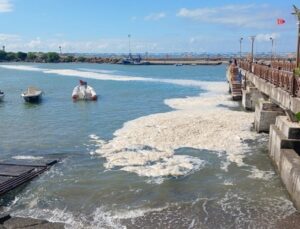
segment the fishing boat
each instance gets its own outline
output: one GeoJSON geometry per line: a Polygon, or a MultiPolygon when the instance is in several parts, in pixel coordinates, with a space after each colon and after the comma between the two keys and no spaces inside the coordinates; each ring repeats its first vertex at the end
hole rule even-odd
{"type": "Polygon", "coordinates": [[[0,102],[3,101],[5,95],[4,92],[3,93],[0,89],[0,102]]]}
{"type": "Polygon", "coordinates": [[[41,101],[42,97],[43,91],[35,87],[30,86],[26,91],[21,94],[21,95],[26,102],[32,103],[36,103],[41,101]]]}
{"type": "Polygon", "coordinates": [[[97,99],[97,95],[95,91],[91,86],[87,85],[87,82],[80,80],[80,85],[76,86],[73,90],[72,95],[73,100],[91,100],[96,101],[97,99]]]}

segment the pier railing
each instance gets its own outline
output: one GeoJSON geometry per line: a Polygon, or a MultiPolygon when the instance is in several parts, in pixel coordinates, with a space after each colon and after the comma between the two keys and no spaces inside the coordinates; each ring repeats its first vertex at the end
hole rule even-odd
{"type": "Polygon", "coordinates": [[[262,63],[252,63],[248,61],[243,60],[239,62],[239,67],[244,70],[251,72],[260,78],[282,89],[287,92],[291,95],[296,97],[300,97],[300,77],[294,75],[293,71],[296,66],[295,62],[285,61],[273,61],[266,65],[262,63]]]}

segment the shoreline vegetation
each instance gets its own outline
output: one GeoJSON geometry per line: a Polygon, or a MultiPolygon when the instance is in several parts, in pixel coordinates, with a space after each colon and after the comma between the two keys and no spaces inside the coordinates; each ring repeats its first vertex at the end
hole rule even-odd
{"type": "MultiPolygon", "coordinates": [[[[84,55],[70,53],[66,53],[60,54],[56,52],[14,52],[7,52],[0,49],[0,62],[17,62],[40,63],[82,63],[115,64],[125,64],[124,60],[131,58],[135,58],[130,54],[129,56],[124,55],[120,55],[102,56],[92,55],[82,54],[84,55]]],[[[140,64],[157,65],[211,65],[228,64],[230,60],[234,58],[238,59],[240,58],[235,56],[221,55],[214,56],[182,57],[171,57],[167,55],[166,56],[146,57],[140,59],[140,64]]],[[[289,58],[280,56],[276,58],[273,58],[273,61],[291,61],[295,58],[289,58]]],[[[270,57],[267,55],[257,55],[257,59],[261,61],[266,60],[270,60],[270,57]]],[[[243,59],[249,57],[243,56],[243,59]]]]}
{"type": "MultiPolygon", "coordinates": [[[[0,62],[18,62],[41,63],[97,63],[101,64],[105,63],[112,64],[124,64],[123,60],[129,57],[122,55],[107,57],[92,56],[73,54],[60,54],[56,52],[6,52],[0,49],[0,62]]],[[[228,63],[228,58],[205,58],[197,57],[199,58],[191,57],[178,57],[174,58],[170,57],[155,57],[151,58],[147,58],[141,59],[141,63],[146,62],[151,65],[177,65],[175,64],[184,65],[215,65],[224,63],[228,63]]]]}

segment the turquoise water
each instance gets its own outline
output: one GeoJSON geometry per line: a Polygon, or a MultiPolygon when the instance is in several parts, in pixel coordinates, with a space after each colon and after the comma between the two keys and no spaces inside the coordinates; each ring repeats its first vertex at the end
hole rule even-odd
{"type": "MultiPolygon", "coordinates": [[[[272,166],[267,154],[267,135],[262,135],[242,140],[246,148],[242,155],[247,154],[242,165],[231,161],[226,171],[223,165],[227,161],[226,148],[218,147],[218,140],[210,147],[196,147],[188,142],[174,150],[174,155],[183,155],[184,158],[174,158],[174,163],[163,165],[174,172],[181,160],[191,160],[187,163],[191,168],[179,166],[180,175],[170,172],[166,175],[147,175],[143,169],[156,165],[164,160],[163,156],[156,160],[149,160],[138,166],[134,163],[129,166],[121,164],[108,167],[106,163],[111,156],[103,156],[102,152],[117,154],[117,150],[105,152],[110,148],[120,142],[115,131],[122,129],[125,122],[146,116],[145,123],[149,120],[149,115],[165,113],[167,119],[174,109],[166,103],[166,99],[203,97],[208,89],[200,85],[210,84],[213,91],[224,83],[226,66],[137,66],[82,64],[0,64],[0,88],[6,95],[4,102],[0,103],[1,134],[0,159],[4,161],[13,160],[36,162],[55,158],[61,160],[58,165],[14,194],[7,197],[3,202],[7,209],[17,215],[34,217],[67,223],[70,228],[118,228],[122,227],[139,228],[143,225],[150,228],[195,228],[204,227],[213,228],[236,227],[272,227],[278,221],[295,212],[293,207],[272,166]],[[72,90],[83,77],[99,94],[99,100],[95,102],[73,102],[71,98],[72,90]],[[45,93],[41,104],[26,104],[20,96],[21,92],[31,85],[41,88],[45,93]],[[250,176],[255,169],[262,171],[263,175],[250,176]],[[132,166],[139,169],[135,172],[129,171],[132,166]]],[[[133,160],[144,151],[156,153],[169,149],[150,143],[148,145],[123,147],[124,153],[134,154],[133,160]]],[[[224,112],[242,112],[238,103],[229,103],[232,111],[224,106],[224,112]]],[[[133,143],[148,137],[139,135],[122,136],[129,141],[134,138],[133,143]]],[[[139,123],[134,121],[134,128],[127,128],[131,134],[139,130],[139,123]]],[[[169,132],[165,132],[161,141],[168,142],[169,132]]],[[[161,126],[161,118],[150,122],[161,126]]],[[[200,138],[204,138],[205,130],[198,133],[200,138]]],[[[174,131],[184,127],[176,124],[174,131]]],[[[144,134],[157,135],[146,130],[144,134]]],[[[220,112],[218,119],[226,117],[220,112]]],[[[214,123],[210,123],[208,127],[215,128],[214,123]]]]}

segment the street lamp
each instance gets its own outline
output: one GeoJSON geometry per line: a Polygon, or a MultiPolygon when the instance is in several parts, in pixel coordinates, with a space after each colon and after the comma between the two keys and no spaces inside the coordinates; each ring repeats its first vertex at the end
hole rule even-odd
{"type": "Polygon", "coordinates": [[[255,36],[250,36],[251,42],[251,62],[254,62],[254,44],[255,36]]]}
{"type": "Polygon", "coordinates": [[[298,33],[297,38],[298,36],[297,41],[297,50],[296,61],[296,65],[297,69],[299,66],[299,62],[300,48],[300,10],[294,5],[293,4],[294,10],[294,11],[295,12],[291,13],[297,17],[298,33]]]}
{"type": "Polygon", "coordinates": [[[131,34],[128,34],[129,50],[129,56],[131,56],[131,34]]]}
{"type": "Polygon", "coordinates": [[[272,44],[271,49],[271,62],[273,58],[273,52],[274,48],[273,50],[274,44],[274,38],[270,37],[271,43],[272,44]]]}
{"type": "Polygon", "coordinates": [[[242,57],[242,42],[243,38],[242,36],[239,40],[240,44],[240,60],[242,57]]]}

